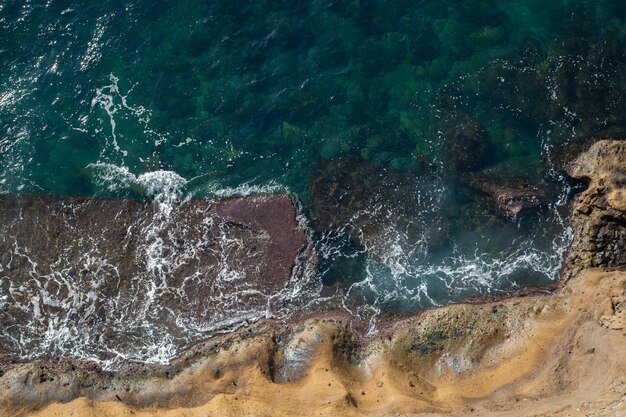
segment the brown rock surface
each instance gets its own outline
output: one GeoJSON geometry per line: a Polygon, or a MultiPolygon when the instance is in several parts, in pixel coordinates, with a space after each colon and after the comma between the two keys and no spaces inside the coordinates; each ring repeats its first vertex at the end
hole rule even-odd
{"type": "MultiPolygon", "coordinates": [[[[8,298],[5,309],[0,310],[0,324],[5,330],[0,336],[1,353],[19,353],[20,346],[12,341],[25,335],[31,339],[25,348],[31,352],[46,344],[41,335],[51,328],[57,333],[70,332],[73,336],[57,342],[71,350],[74,337],[87,339],[88,352],[106,359],[110,352],[98,352],[98,345],[112,345],[113,349],[128,350],[127,346],[158,343],[160,337],[172,336],[174,344],[180,349],[210,334],[211,329],[236,325],[237,314],[242,311],[249,315],[238,320],[254,319],[268,310],[278,309],[283,301],[280,295],[295,280],[302,278],[302,270],[296,268],[298,259],[308,248],[307,234],[296,218],[297,213],[290,196],[278,195],[214,200],[194,199],[170,206],[132,200],[54,197],[0,197],[0,293],[8,298]],[[144,327],[151,327],[155,332],[148,341],[144,327]],[[204,335],[194,333],[192,326],[206,329],[204,335]],[[95,292],[99,297],[88,298],[95,292]]],[[[54,355],[54,344],[48,353],[54,355]]]]}
{"type": "MultiPolygon", "coordinates": [[[[165,227],[156,231],[170,250],[183,250],[181,246],[200,241],[205,233],[210,234],[208,246],[219,244],[218,240],[224,235],[233,240],[242,239],[241,243],[228,255],[231,262],[241,262],[241,268],[255,287],[274,292],[282,287],[289,278],[298,252],[306,243],[306,233],[297,221],[295,208],[289,196],[280,195],[216,200],[195,199],[183,203],[162,219],[159,219],[158,206],[147,201],[106,199],[45,197],[19,198],[0,195],[0,222],[2,233],[0,248],[4,254],[9,252],[9,247],[17,245],[27,249],[44,269],[59,258],[60,253],[69,247],[78,251],[68,256],[78,256],[78,252],[87,249],[86,245],[98,245],[98,251],[114,258],[113,263],[120,266],[120,275],[125,276],[142,273],[141,269],[150,267],[127,255],[137,250],[142,243],[132,229],[147,224],[157,218],[165,227]],[[72,242],[80,239],[93,241],[77,247],[72,242]],[[194,226],[205,224],[205,227],[175,227],[180,224],[194,226]]],[[[213,266],[221,255],[207,250],[193,265],[186,265],[184,269],[197,268],[202,264],[213,266]]],[[[18,277],[27,272],[18,266],[12,272],[12,276],[18,277]]],[[[177,270],[174,275],[183,274],[177,270]]]]}
{"type": "Polygon", "coordinates": [[[572,219],[575,235],[566,263],[570,268],[579,269],[591,266],[618,267],[626,265],[626,142],[602,140],[596,143],[568,165],[568,175],[588,182],[588,189],[576,196],[575,207],[575,214],[572,219]]]}

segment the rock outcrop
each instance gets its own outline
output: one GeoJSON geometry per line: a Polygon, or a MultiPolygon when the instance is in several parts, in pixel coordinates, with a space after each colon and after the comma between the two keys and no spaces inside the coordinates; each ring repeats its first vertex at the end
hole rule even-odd
{"type": "Polygon", "coordinates": [[[188,415],[253,416],[376,416],[387,415],[416,416],[426,412],[433,416],[500,415],[570,416],[610,410],[617,416],[626,411],[626,347],[624,343],[626,320],[626,273],[587,270],[569,281],[563,292],[555,296],[518,299],[478,306],[454,305],[389,324],[389,333],[364,345],[342,320],[313,319],[284,328],[255,324],[251,333],[241,333],[219,338],[176,365],[144,374],[108,374],[74,362],[47,363],[43,362],[4,366],[0,384],[0,409],[15,416],[103,415],[178,416],[188,415]]]}
{"type": "Polygon", "coordinates": [[[509,217],[517,217],[521,212],[537,208],[542,205],[547,203],[555,195],[545,188],[535,187],[522,179],[506,179],[477,175],[470,175],[465,178],[465,182],[472,188],[488,196],[490,204],[496,212],[509,217]]]}
{"type": "Polygon", "coordinates": [[[588,182],[588,188],[576,197],[574,214],[572,224],[575,234],[566,264],[570,269],[575,270],[591,267],[621,267],[626,265],[626,142],[604,140],[595,143],[586,151],[568,165],[567,171],[570,176],[588,182]]]}

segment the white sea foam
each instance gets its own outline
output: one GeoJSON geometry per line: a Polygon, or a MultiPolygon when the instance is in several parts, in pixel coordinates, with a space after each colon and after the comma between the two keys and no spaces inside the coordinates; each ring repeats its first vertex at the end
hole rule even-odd
{"type": "Polygon", "coordinates": [[[289,193],[289,188],[274,181],[271,181],[266,184],[260,185],[245,183],[235,187],[225,187],[218,182],[211,183],[206,188],[207,195],[208,194],[215,197],[223,197],[244,196],[268,194],[289,193]]]}
{"type": "Polygon", "coordinates": [[[116,192],[130,189],[134,187],[138,187],[143,190],[146,196],[151,197],[158,203],[166,205],[171,205],[181,200],[184,195],[184,190],[188,181],[173,171],[160,170],[148,172],[137,175],[131,173],[127,167],[114,165],[109,163],[94,163],[86,166],[94,171],[94,179],[97,184],[104,187],[111,192],[116,192]]]}
{"type": "MultiPolygon", "coordinates": [[[[302,308],[324,300],[320,298],[320,275],[312,263],[300,258],[296,267],[306,269],[276,294],[265,294],[248,286],[248,278],[234,259],[244,244],[224,233],[215,241],[203,236],[174,250],[163,235],[182,236],[184,228],[210,226],[213,219],[207,218],[199,225],[173,224],[171,215],[190,195],[189,182],[175,172],[162,170],[134,174],[125,166],[104,161],[87,166],[94,172],[94,182],[112,192],[138,190],[153,200],[157,208],[153,217],[129,226],[128,233],[143,242],[133,261],[147,265],[145,276],[125,277],[134,297],[130,301],[117,295],[102,300],[103,281],[98,278],[106,275],[119,277],[119,267],[96,250],[98,241],[78,240],[76,246],[86,249],[78,260],[68,257],[70,247],[59,258],[50,271],[44,271],[27,249],[14,244],[7,265],[0,265],[1,288],[10,289],[0,294],[0,310],[10,303],[33,317],[19,338],[7,333],[5,341],[27,358],[48,352],[95,360],[108,368],[127,360],[166,364],[181,348],[209,335],[234,329],[263,317],[285,318],[292,313],[294,304],[302,308]],[[175,298],[188,302],[187,286],[201,285],[208,274],[216,278],[216,285],[241,284],[239,295],[260,297],[266,300],[265,308],[249,309],[235,296],[226,293],[214,295],[202,301],[219,312],[210,317],[164,309],[160,300],[175,298]],[[218,269],[209,271],[197,268],[179,283],[171,283],[171,273],[200,260],[203,252],[214,251],[219,260],[218,269]],[[33,280],[17,286],[6,273],[13,261],[27,262],[33,280]],[[79,286],[71,269],[80,264],[93,275],[87,286],[79,286]],[[97,309],[105,312],[108,327],[100,334],[94,332],[90,320],[97,320],[97,309]],[[134,332],[140,334],[127,341],[119,337],[134,332]]],[[[550,248],[543,250],[534,247],[535,240],[547,237],[538,235],[511,242],[501,256],[459,249],[443,262],[428,261],[425,249],[429,235],[410,239],[399,224],[389,221],[377,241],[366,241],[362,248],[354,248],[343,240],[350,224],[326,233],[316,243],[317,255],[326,260],[365,257],[365,274],[363,279],[348,286],[342,300],[345,309],[356,317],[369,322],[371,333],[376,333],[376,319],[389,305],[404,304],[413,308],[439,305],[462,299],[464,295],[493,293],[516,284],[515,274],[520,271],[531,271],[553,279],[557,277],[564,253],[571,239],[571,230],[557,208],[565,203],[565,187],[549,218],[542,220],[559,226],[550,248]]],[[[133,117],[156,147],[166,143],[170,136],[155,133],[149,126],[151,115],[144,107],[131,104],[127,92],[121,93],[118,78],[111,74],[108,84],[97,89],[90,107],[105,111],[110,128],[102,149],[103,161],[115,159],[110,154],[127,156],[115,118],[123,112],[133,117]]],[[[228,188],[217,181],[200,191],[214,197],[243,196],[261,194],[288,193],[288,188],[275,182],[259,185],[248,183],[228,188]]],[[[544,154],[549,154],[549,139],[554,130],[567,131],[575,125],[579,116],[563,108],[564,120],[555,121],[544,132],[544,154]]],[[[24,126],[12,138],[0,140],[0,155],[11,153],[21,146],[28,146],[29,131],[24,126]]],[[[440,209],[442,189],[433,188],[428,192],[416,192],[416,202],[430,212],[440,209]]],[[[18,103],[24,92],[16,89],[0,93],[0,110],[18,103]]],[[[86,116],[81,116],[77,130],[96,133],[86,116]]],[[[11,159],[16,167],[27,166],[29,160],[11,159]]],[[[558,99],[558,90],[550,83],[549,96],[558,99]]],[[[298,220],[308,229],[308,222],[300,209],[298,220]]],[[[377,214],[383,206],[367,207],[369,214],[377,214]]],[[[173,146],[184,146],[192,141],[187,139],[173,146]]],[[[1,177],[0,191],[8,178],[1,177]]],[[[93,33],[96,41],[104,35],[93,33]]]]}
{"type": "MultiPolygon", "coordinates": [[[[248,256],[258,256],[239,239],[233,238],[226,225],[208,214],[202,221],[191,224],[178,221],[177,213],[188,201],[187,181],[172,171],[158,171],[135,174],[125,167],[107,163],[96,163],[89,166],[96,184],[111,192],[119,192],[131,189],[142,192],[153,200],[156,210],[147,210],[145,215],[128,226],[127,237],[137,244],[135,251],[126,255],[138,265],[146,265],[134,276],[120,276],[120,266],[110,259],[106,248],[108,244],[97,235],[83,235],[63,250],[56,261],[48,267],[41,266],[27,248],[20,246],[15,239],[8,264],[0,263],[0,288],[9,288],[8,292],[0,294],[0,309],[5,304],[20,309],[32,319],[17,332],[11,331],[1,341],[26,359],[36,358],[42,352],[93,360],[110,370],[128,360],[166,364],[184,348],[210,335],[230,331],[264,317],[285,318],[294,311],[293,305],[305,306],[317,298],[321,286],[309,259],[299,258],[294,275],[284,287],[273,293],[265,293],[255,287],[255,271],[244,268],[242,262],[248,256]],[[13,261],[30,265],[32,279],[17,286],[6,273],[13,261]],[[216,258],[218,264],[201,262],[208,256],[216,258]],[[221,234],[207,232],[217,225],[221,234]],[[252,298],[258,307],[250,308],[247,304],[252,298]],[[196,291],[207,294],[205,298],[197,298],[196,291]],[[76,279],[76,267],[80,271],[81,279],[76,279]],[[180,278],[180,270],[189,272],[180,278]]],[[[233,195],[253,189],[273,189],[266,187],[229,190],[221,195],[233,195]]],[[[258,233],[250,238],[265,240],[269,238],[268,234],[258,233]]],[[[128,240],[120,241],[120,251],[127,251],[128,240]]],[[[300,222],[306,222],[300,212],[300,222]]]]}
{"type": "Polygon", "coordinates": [[[96,25],[91,39],[87,46],[86,51],[80,62],[80,70],[84,71],[102,58],[102,50],[107,44],[102,40],[106,29],[107,21],[107,16],[102,16],[97,19],[96,25]]]}
{"type": "MultiPolygon", "coordinates": [[[[565,252],[572,239],[572,232],[567,219],[560,214],[570,191],[565,180],[561,176],[562,190],[555,202],[547,209],[540,222],[532,227],[525,223],[524,231],[500,248],[498,253],[486,253],[479,250],[479,242],[496,237],[474,235],[473,241],[454,245],[445,257],[433,258],[425,248],[430,240],[427,227],[421,236],[409,236],[392,210],[388,216],[377,217],[379,226],[374,237],[365,237],[359,233],[358,219],[362,214],[356,213],[351,221],[333,233],[328,233],[322,236],[315,247],[324,264],[334,264],[344,258],[365,257],[365,273],[363,278],[350,284],[342,298],[343,307],[355,317],[369,322],[370,333],[377,333],[376,320],[382,311],[396,310],[405,311],[443,305],[462,300],[468,296],[502,294],[525,284],[519,280],[528,276],[541,277],[544,283],[558,278],[565,252]],[[341,238],[349,230],[358,237],[361,247],[354,247],[341,238]]],[[[422,193],[419,199],[428,201],[422,212],[427,220],[422,227],[433,221],[445,200],[440,200],[446,191],[440,188],[438,192],[432,191],[429,196],[422,193]]],[[[375,207],[369,207],[365,213],[380,216],[383,212],[375,207]]]]}
{"type": "MultiPolygon", "coordinates": [[[[95,94],[91,102],[91,114],[95,107],[105,111],[109,120],[110,132],[110,138],[102,128],[94,128],[92,132],[93,137],[103,133],[105,139],[105,143],[101,150],[101,157],[112,156],[109,154],[118,154],[124,157],[128,157],[128,151],[121,146],[122,139],[126,142],[133,142],[134,138],[128,138],[117,130],[116,116],[121,114],[124,119],[131,119],[143,130],[143,136],[138,139],[144,141],[150,138],[156,147],[168,142],[170,138],[168,134],[158,132],[151,127],[151,112],[142,105],[136,105],[131,103],[128,97],[133,88],[123,93],[119,86],[119,78],[113,74],[109,74],[109,83],[96,89],[95,94]],[[108,148],[113,147],[113,152],[108,148]]],[[[80,125],[83,126],[87,124],[88,120],[83,115],[79,120],[80,125]]],[[[74,128],[89,132],[91,130],[84,127],[74,128]]],[[[186,139],[185,144],[189,143],[186,139]]]]}
{"type": "Polygon", "coordinates": [[[19,68],[13,64],[10,69],[10,74],[20,74],[9,76],[4,83],[0,83],[0,120],[11,120],[11,123],[4,123],[0,128],[0,164],[2,168],[0,172],[0,194],[12,192],[34,191],[42,189],[40,185],[34,183],[31,179],[30,163],[32,162],[34,153],[34,145],[31,139],[31,134],[35,129],[33,119],[34,112],[27,104],[37,90],[36,86],[42,75],[38,69],[43,57],[38,57],[24,67],[19,68]]]}

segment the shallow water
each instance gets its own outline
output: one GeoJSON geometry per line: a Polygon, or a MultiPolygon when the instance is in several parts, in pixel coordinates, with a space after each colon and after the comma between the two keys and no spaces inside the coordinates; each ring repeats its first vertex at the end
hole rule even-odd
{"type": "MultiPolygon", "coordinates": [[[[0,193],[101,196],[153,200],[160,208],[175,206],[187,198],[287,192],[299,198],[321,262],[315,277],[319,304],[337,302],[376,331],[376,317],[382,312],[413,311],[485,294],[503,294],[522,286],[548,284],[556,279],[570,235],[566,203],[576,186],[561,174],[563,163],[591,138],[622,137],[626,128],[626,52],[626,7],[622,1],[508,1],[471,0],[448,2],[404,1],[343,1],[277,2],[185,1],[169,6],[140,0],[132,2],[5,2],[0,5],[0,193]],[[513,183],[535,191],[541,204],[515,215],[497,210],[495,200],[475,182],[503,188],[513,183]]],[[[191,332],[166,355],[127,345],[121,355],[148,361],[162,361],[207,333],[191,332]]],[[[4,292],[12,276],[3,268],[0,274],[0,320],[11,298],[4,292]]],[[[19,354],[25,357],[44,355],[51,345],[42,337],[19,354]]],[[[26,300],[23,311],[40,311],[44,296],[26,300]]],[[[89,346],[77,355],[100,358],[89,346]]],[[[49,326],[56,318],[46,316],[40,326],[49,326]]],[[[71,302],[58,316],[72,314],[71,302]]],[[[16,348],[4,339],[6,351],[16,348]]],[[[46,277],[32,277],[41,284],[46,277]]]]}

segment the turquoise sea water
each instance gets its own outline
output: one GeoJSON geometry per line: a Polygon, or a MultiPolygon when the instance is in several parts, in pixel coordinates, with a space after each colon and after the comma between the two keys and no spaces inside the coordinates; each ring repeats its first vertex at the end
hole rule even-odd
{"type": "Polygon", "coordinates": [[[374,324],[378,313],[409,311],[556,280],[569,237],[566,203],[574,185],[562,173],[563,162],[592,138],[623,137],[626,130],[626,3],[619,0],[596,1],[572,0],[358,1],[130,1],[0,1],[0,193],[102,196],[156,199],[287,192],[299,198],[320,258],[320,302],[340,298],[343,309],[374,324]],[[498,211],[493,196],[475,185],[477,180],[502,187],[518,183],[540,195],[540,204],[515,216],[498,211]]]}

